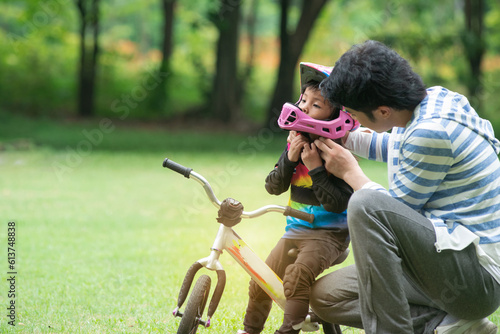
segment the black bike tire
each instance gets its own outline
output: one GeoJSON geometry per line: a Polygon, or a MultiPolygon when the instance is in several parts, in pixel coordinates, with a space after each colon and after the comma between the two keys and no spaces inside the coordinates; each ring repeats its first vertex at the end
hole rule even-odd
{"type": "Polygon", "coordinates": [[[197,330],[207,302],[210,290],[211,280],[210,276],[205,275],[201,275],[198,279],[195,284],[193,290],[190,295],[185,309],[178,328],[177,334],[195,334],[197,330]]]}

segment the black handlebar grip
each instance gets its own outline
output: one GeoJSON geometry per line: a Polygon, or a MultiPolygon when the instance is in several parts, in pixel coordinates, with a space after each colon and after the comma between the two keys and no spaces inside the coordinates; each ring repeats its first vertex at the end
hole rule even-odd
{"type": "Polygon", "coordinates": [[[312,224],[314,220],[314,215],[298,210],[292,208],[288,206],[287,206],[284,213],[282,213],[286,216],[291,216],[308,222],[312,224]]]}
{"type": "Polygon", "coordinates": [[[183,175],[187,178],[189,178],[192,170],[193,169],[185,167],[167,158],[163,161],[163,167],[169,168],[170,169],[183,175]]]}

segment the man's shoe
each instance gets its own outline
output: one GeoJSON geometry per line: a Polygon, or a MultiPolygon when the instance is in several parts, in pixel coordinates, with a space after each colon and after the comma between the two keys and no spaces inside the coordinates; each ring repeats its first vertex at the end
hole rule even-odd
{"type": "Polygon", "coordinates": [[[438,326],[433,333],[438,334],[497,334],[497,326],[486,318],[476,320],[460,320],[454,323],[448,325],[442,326],[438,326]]]}

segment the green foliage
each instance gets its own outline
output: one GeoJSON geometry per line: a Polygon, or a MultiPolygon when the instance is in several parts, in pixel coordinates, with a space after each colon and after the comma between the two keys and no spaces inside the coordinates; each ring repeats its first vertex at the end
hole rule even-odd
{"type": "Polygon", "coordinates": [[[489,48],[492,52],[496,54],[500,53],[500,38],[497,36],[500,36],[500,5],[498,1],[492,0],[487,1],[488,10],[485,16],[486,36],[487,44],[489,48]]]}
{"type": "Polygon", "coordinates": [[[481,93],[481,97],[483,101],[485,101],[484,113],[484,117],[491,121],[495,130],[497,137],[500,132],[500,116],[499,112],[500,104],[500,94],[497,93],[500,91],[500,82],[498,79],[500,75],[500,67],[495,70],[489,71],[483,75],[483,86],[485,87],[481,93]]]}
{"type": "Polygon", "coordinates": [[[4,106],[8,106],[12,109],[34,115],[55,114],[62,114],[72,107],[76,94],[74,80],[77,48],[76,50],[77,40],[67,33],[65,23],[61,18],[62,12],[58,6],[45,4],[28,9],[21,10],[19,6],[14,6],[12,11],[6,4],[0,4],[0,10],[6,13],[3,23],[8,29],[0,29],[0,74],[0,98],[4,106]],[[13,21],[14,15],[20,15],[21,21],[13,21]]]}
{"type": "Polygon", "coordinates": [[[327,7],[319,21],[304,53],[303,59],[311,59],[333,65],[336,59],[353,44],[360,43],[368,39],[374,39],[379,40],[393,47],[405,57],[411,61],[418,73],[422,75],[427,85],[439,84],[444,85],[457,82],[457,75],[454,68],[464,63],[463,56],[457,57],[461,50],[458,38],[459,27],[461,20],[461,14],[449,3],[431,3],[423,1],[393,2],[372,1],[368,3],[360,2],[344,2],[334,1],[327,7]]]}
{"type": "MultiPolygon", "coordinates": [[[[165,92],[158,92],[152,79],[159,66],[162,20],[160,1],[150,0],[140,2],[114,0],[100,2],[101,24],[100,38],[101,54],[99,61],[96,98],[97,116],[149,119],[167,118],[198,109],[206,103],[213,81],[217,32],[207,16],[221,5],[213,1],[177,1],[174,29],[174,51],[169,71],[160,78],[166,82],[165,92]],[[158,110],[149,100],[158,93],[168,96],[168,104],[165,110],[158,110]]],[[[468,69],[460,42],[463,23],[463,10],[452,2],[431,2],[420,0],[405,1],[329,1],[317,22],[300,60],[331,64],[350,46],[370,38],[382,40],[395,48],[409,59],[428,85],[441,84],[465,93],[464,80],[468,69]]],[[[77,80],[79,55],[78,18],[74,3],[70,1],[42,0],[0,1],[0,74],[0,101],[7,110],[33,115],[71,116],[76,114],[77,80]]],[[[246,87],[244,98],[244,115],[255,121],[262,120],[274,87],[279,47],[275,41],[278,33],[279,15],[279,3],[259,1],[257,17],[257,49],[256,66],[246,87]]],[[[488,50],[485,61],[495,61],[498,51],[500,8],[497,1],[489,0],[485,19],[488,50]]],[[[250,8],[250,2],[243,2],[241,62],[246,61],[245,28],[243,21],[250,8]]],[[[484,110],[499,109],[498,101],[492,96],[484,102],[484,110]]],[[[296,7],[292,7],[290,23],[297,17],[296,7]]],[[[486,73],[495,68],[485,67],[486,73]]]]}
{"type": "Polygon", "coordinates": [[[161,11],[161,1],[155,0],[145,0],[140,2],[128,0],[101,1],[101,36],[105,47],[118,41],[130,41],[134,43],[138,52],[146,54],[152,49],[159,49],[162,42],[161,29],[163,25],[161,11]]]}

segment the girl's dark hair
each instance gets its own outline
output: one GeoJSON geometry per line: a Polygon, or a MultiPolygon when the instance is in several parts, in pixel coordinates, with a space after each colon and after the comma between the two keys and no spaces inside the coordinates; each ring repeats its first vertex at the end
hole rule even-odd
{"type": "Polygon", "coordinates": [[[356,45],[342,55],[336,63],[330,76],[321,83],[322,94],[332,103],[336,103],[367,114],[373,120],[372,111],[381,106],[387,106],[399,110],[408,110],[413,111],[426,95],[426,88],[420,76],[414,72],[408,62],[392,49],[377,41],[368,40],[362,44],[356,45]]]}
{"type": "Polygon", "coordinates": [[[303,94],[307,88],[310,88],[314,90],[320,90],[320,82],[312,80],[309,81],[305,83],[301,86],[301,94],[303,94]]]}

